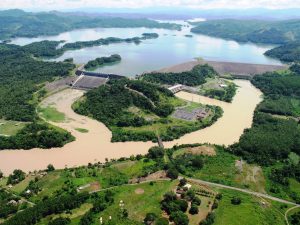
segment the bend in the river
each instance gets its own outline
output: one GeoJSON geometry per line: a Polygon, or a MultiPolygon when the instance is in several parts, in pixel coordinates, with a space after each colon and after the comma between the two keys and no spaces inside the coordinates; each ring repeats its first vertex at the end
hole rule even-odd
{"type": "MultiPolygon", "coordinates": [[[[71,89],[67,89],[45,99],[42,104],[55,106],[59,111],[65,114],[68,120],[62,123],[54,123],[58,126],[69,131],[76,137],[76,141],[67,144],[61,148],[54,148],[50,150],[41,149],[25,150],[8,150],[0,151],[0,169],[7,175],[17,168],[28,172],[34,170],[45,169],[47,165],[51,163],[57,168],[72,167],[100,161],[103,162],[106,158],[110,159],[124,157],[129,157],[130,155],[143,154],[147,153],[148,149],[157,144],[150,142],[137,142],[111,143],[111,131],[103,124],[90,118],[76,114],[71,108],[72,103],[83,95],[83,91],[71,89]],[[83,128],[88,130],[88,133],[81,133],[75,128],[83,128]]],[[[261,100],[261,92],[257,89],[248,81],[236,80],[235,82],[239,87],[236,95],[231,103],[227,103],[205,97],[184,92],[177,93],[177,96],[187,100],[199,102],[206,104],[217,105],[223,108],[224,112],[223,116],[213,125],[204,129],[185,135],[179,139],[169,142],[164,143],[166,147],[171,147],[176,144],[201,143],[207,143],[225,145],[230,145],[237,141],[245,128],[249,128],[252,123],[253,114],[256,106],[261,100]]]]}

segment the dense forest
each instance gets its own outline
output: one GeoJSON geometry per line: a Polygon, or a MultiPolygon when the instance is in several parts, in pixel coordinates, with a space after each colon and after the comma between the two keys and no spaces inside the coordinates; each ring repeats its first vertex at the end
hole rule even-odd
{"type": "Polygon", "coordinates": [[[292,106],[291,100],[300,98],[300,74],[290,73],[282,75],[277,72],[264,74],[263,76],[255,76],[252,81],[255,86],[262,90],[265,96],[265,100],[258,106],[254,116],[254,122],[252,128],[246,130],[244,134],[241,137],[239,143],[232,146],[232,150],[237,154],[242,156],[250,162],[265,165],[269,165],[274,163],[278,160],[286,159],[291,152],[294,152],[300,155],[300,127],[296,118],[277,117],[276,115],[296,115],[294,110],[300,110],[292,106]]]}
{"type": "Polygon", "coordinates": [[[265,54],[266,55],[273,58],[276,58],[284,62],[300,62],[300,41],[294,41],[283,45],[267,51],[265,54]]]}
{"type": "Polygon", "coordinates": [[[8,120],[27,121],[32,121],[36,118],[36,114],[35,110],[36,104],[32,95],[38,95],[37,91],[40,89],[39,85],[47,81],[51,81],[55,77],[61,77],[69,75],[70,71],[74,69],[74,65],[69,63],[44,62],[40,60],[36,60],[31,56],[31,52],[26,51],[24,48],[13,45],[0,44],[0,77],[1,81],[0,94],[1,95],[0,102],[0,117],[8,120]]]}
{"type": "Polygon", "coordinates": [[[178,104],[182,104],[181,100],[177,99],[169,90],[147,82],[134,80],[123,79],[121,80],[112,80],[106,85],[90,91],[86,93],[84,98],[80,101],[76,102],[73,107],[76,112],[87,116],[91,116],[107,125],[111,130],[113,134],[112,141],[146,141],[151,140],[156,141],[159,134],[162,140],[171,140],[178,138],[184,134],[197,130],[205,126],[209,126],[219,118],[222,114],[222,110],[217,107],[210,107],[212,114],[208,120],[204,121],[187,121],[171,118],[170,115],[174,112],[175,108],[178,104]]]}
{"type": "Polygon", "coordinates": [[[115,37],[101,38],[97,40],[89,41],[80,41],[72,43],[68,43],[63,46],[62,49],[63,51],[70,50],[79,49],[89,47],[104,45],[108,45],[110,44],[127,42],[128,43],[133,43],[138,44],[142,42],[142,40],[157,38],[158,36],[153,33],[145,33],[140,37],[126,38],[124,39],[115,37]]]}
{"type": "Polygon", "coordinates": [[[271,44],[284,44],[296,40],[300,40],[300,20],[294,20],[272,21],[248,20],[241,20],[225,19],[223,20],[216,20],[206,21],[199,23],[193,23],[195,27],[191,29],[192,32],[197,33],[214,36],[227,39],[232,39],[241,42],[266,43],[271,44]]]}
{"type": "Polygon", "coordinates": [[[86,65],[85,63],[84,69],[88,70],[92,70],[98,68],[96,67],[105,66],[103,65],[113,63],[121,61],[121,56],[117,54],[115,54],[108,57],[103,57],[97,58],[94,60],[89,61],[86,65]]]}
{"type": "Polygon", "coordinates": [[[155,28],[174,29],[178,30],[182,28],[179,24],[165,23],[160,23],[156,21],[147,19],[132,19],[95,16],[83,16],[70,13],[50,12],[31,13],[20,10],[7,10],[3,11],[0,11],[0,39],[4,40],[16,37],[34,37],[44,35],[56,35],[60,33],[76,29],[87,28],[108,27],[118,27],[122,28],[129,27],[140,27],[155,28]]]}
{"type": "Polygon", "coordinates": [[[47,149],[55,147],[62,147],[67,143],[74,140],[74,137],[68,132],[51,126],[44,123],[40,123],[34,122],[34,123],[26,125],[25,128],[21,129],[16,135],[12,136],[0,136],[0,150],[7,149],[26,149],[24,150],[35,148],[42,148],[47,149]]]}
{"type": "Polygon", "coordinates": [[[141,78],[142,80],[153,83],[162,84],[167,84],[172,85],[177,84],[181,84],[189,86],[195,86],[200,85],[206,82],[206,78],[210,77],[214,77],[217,73],[212,67],[206,64],[207,65],[198,65],[194,67],[191,71],[189,71],[178,73],[165,73],[155,72],[147,74],[143,74],[141,78]]]}
{"type": "Polygon", "coordinates": [[[0,46],[0,77],[1,81],[0,94],[0,118],[8,120],[35,122],[32,124],[28,124],[14,136],[7,137],[3,136],[0,137],[0,149],[28,149],[38,147],[44,148],[59,147],[63,146],[66,143],[73,140],[73,138],[68,132],[43,124],[37,123],[38,118],[36,112],[36,106],[45,93],[41,89],[44,82],[53,80],[56,77],[61,77],[68,76],[73,68],[74,70],[74,65],[69,63],[64,63],[46,62],[34,59],[32,56],[38,54],[30,48],[12,45],[2,44],[0,46]]]}
{"type": "Polygon", "coordinates": [[[160,105],[159,98],[160,94],[166,97],[173,97],[172,93],[166,89],[153,85],[139,81],[132,81],[125,79],[115,81],[110,81],[110,85],[101,86],[98,88],[90,91],[86,93],[85,100],[77,105],[75,103],[75,111],[81,114],[88,115],[92,114],[95,119],[103,122],[108,126],[140,126],[148,124],[147,120],[126,111],[127,108],[133,105],[142,109],[147,110],[159,116],[163,116],[165,117],[172,113],[174,109],[171,105],[160,105]],[[130,89],[136,90],[136,92],[130,91],[126,86],[130,87],[130,89]],[[137,93],[144,93],[141,95],[137,93]]]}
{"type": "Polygon", "coordinates": [[[267,21],[253,20],[243,20],[225,19],[223,20],[217,20],[207,21],[199,23],[193,23],[195,27],[191,29],[191,32],[203,34],[227,39],[231,39],[240,42],[266,43],[267,44],[280,44],[281,46],[277,47],[266,52],[265,55],[278,59],[284,62],[296,62],[300,60],[300,20],[267,21]]]}

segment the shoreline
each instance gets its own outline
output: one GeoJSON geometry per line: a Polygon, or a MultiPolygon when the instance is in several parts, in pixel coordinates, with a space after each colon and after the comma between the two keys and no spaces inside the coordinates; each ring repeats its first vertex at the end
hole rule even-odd
{"type": "MultiPolygon", "coordinates": [[[[10,174],[14,169],[21,169],[26,172],[45,169],[48,164],[53,164],[55,168],[60,169],[67,167],[73,167],[98,162],[104,162],[106,158],[111,159],[116,159],[122,157],[130,157],[131,155],[146,154],[149,148],[158,144],[149,142],[123,142],[111,143],[111,131],[102,123],[87,117],[76,114],[71,108],[72,103],[83,95],[83,91],[72,89],[67,89],[47,97],[41,104],[50,105],[54,106],[58,111],[65,114],[67,121],[60,123],[51,123],[70,132],[76,139],[75,141],[67,144],[62,148],[22,150],[6,150],[0,151],[0,170],[6,175],[10,174]],[[88,129],[89,133],[82,133],[75,129],[81,128],[88,129]]],[[[261,101],[261,92],[248,81],[244,80],[233,80],[239,87],[232,103],[228,103],[202,96],[185,92],[180,92],[175,95],[178,97],[190,101],[200,102],[204,104],[215,105],[222,107],[224,114],[212,126],[187,134],[176,140],[168,142],[164,142],[165,147],[169,148],[177,144],[208,143],[228,146],[238,141],[245,128],[251,127],[255,108],[261,101]]]]}

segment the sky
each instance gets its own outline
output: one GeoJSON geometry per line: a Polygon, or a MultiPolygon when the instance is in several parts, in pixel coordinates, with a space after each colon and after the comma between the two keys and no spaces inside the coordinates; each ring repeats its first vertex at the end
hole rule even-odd
{"type": "Polygon", "coordinates": [[[0,0],[0,8],[3,9],[13,8],[30,9],[58,10],[65,9],[92,8],[133,8],[162,7],[185,7],[207,9],[223,8],[224,9],[228,8],[233,9],[258,8],[282,9],[287,8],[300,8],[300,0],[0,0]]]}

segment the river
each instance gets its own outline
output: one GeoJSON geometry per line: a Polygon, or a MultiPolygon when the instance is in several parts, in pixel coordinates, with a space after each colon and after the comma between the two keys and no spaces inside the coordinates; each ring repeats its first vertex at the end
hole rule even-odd
{"type": "Polygon", "coordinates": [[[45,36],[34,38],[16,38],[11,40],[13,44],[23,45],[38,41],[47,40],[54,40],[58,41],[63,40],[67,42],[85,41],[94,40],[101,38],[114,37],[126,38],[140,36],[146,32],[154,32],[159,34],[159,38],[146,40],[137,45],[132,43],[123,43],[113,44],[106,46],[98,46],[76,50],[67,51],[61,56],[52,60],[57,61],[61,61],[67,58],[73,58],[75,63],[80,64],[85,63],[98,57],[107,56],[114,54],[120,54],[122,58],[122,62],[109,66],[102,67],[95,70],[107,73],[113,73],[128,76],[133,76],[145,72],[156,70],[192,60],[198,56],[206,60],[250,63],[259,64],[280,64],[280,62],[267,57],[262,54],[275,46],[271,45],[262,45],[247,43],[240,43],[233,41],[210,37],[204,35],[190,34],[191,27],[184,22],[176,22],[185,25],[181,31],[168,30],[162,29],[136,28],[108,28],[84,29],[67,32],[54,36],[45,36]],[[193,35],[189,38],[185,35],[193,35]]]}
{"type": "MultiPolygon", "coordinates": [[[[114,143],[110,143],[111,135],[110,130],[101,123],[92,119],[76,114],[71,108],[72,103],[83,95],[83,91],[68,89],[55,94],[45,99],[42,103],[44,106],[49,105],[56,107],[58,111],[63,112],[67,118],[67,122],[53,124],[69,131],[76,137],[76,141],[67,144],[62,148],[54,148],[50,150],[39,149],[27,150],[10,150],[0,151],[0,170],[7,175],[17,168],[27,172],[41,169],[45,169],[47,165],[51,163],[57,168],[72,167],[100,161],[104,162],[106,158],[110,159],[114,158],[127,157],[138,154],[145,154],[151,146],[157,145],[151,142],[136,142],[114,143]],[[81,133],[75,128],[84,128],[90,131],[87,133],[81,133]]],[[[227,103],[205,97],[182,92],[178,93],[177,96],[186,100],[221,106],[224,111],[223,116],[213,125],[207,128],[188,134],[177,140],[164,143],[166,147],[171,147],[176,144],[201,143],[206,143],[230,145],[237,141],[245,128],[251,127],[253,115],[256,106],[261,100],[261,92],[252,85],[249,81],[235,80],[235,82],[239,87],[236,95],[231,103],[227,103]]]]}

